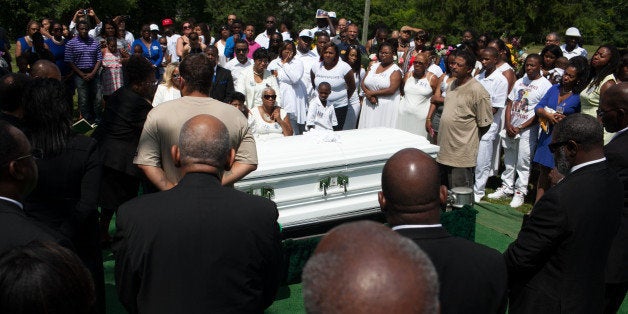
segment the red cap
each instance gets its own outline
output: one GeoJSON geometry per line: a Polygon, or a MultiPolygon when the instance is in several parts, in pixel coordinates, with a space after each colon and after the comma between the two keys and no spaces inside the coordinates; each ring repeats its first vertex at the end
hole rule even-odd
{"type": "Polygon", "coordinates": [[[168,18],[162,20],[162,26],[169,26],[174,24],[172,19],[168,18]]]}

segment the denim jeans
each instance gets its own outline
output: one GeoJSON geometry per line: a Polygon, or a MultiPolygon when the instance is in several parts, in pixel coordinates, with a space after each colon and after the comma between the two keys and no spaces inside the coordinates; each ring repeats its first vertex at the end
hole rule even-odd
{"type": "Polygon", "coordinates": [[[78,99],[78,106],[81,116],[90,123],[100,123],[102,115],[102,97],[101,90],[100,77],[98,74],[92,79],[88,81],[83,80],[80,76],[75,74],[74,78],[78,99]]]}

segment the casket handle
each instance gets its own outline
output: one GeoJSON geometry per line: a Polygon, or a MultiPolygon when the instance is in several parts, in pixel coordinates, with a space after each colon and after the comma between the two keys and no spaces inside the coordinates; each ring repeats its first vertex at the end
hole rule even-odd
{"type": "Polygon", "coordinates": [[[345,195],[347,192],[347,187],[349,183],[349,179],[348,176],[344,175],[339,175],[337,176],[329,176],[322,178],[319,182],[319,189],[323,189],[324,194],[322,195],[327,196],[327,188],[338,185],[343,187],[345,195]]]}

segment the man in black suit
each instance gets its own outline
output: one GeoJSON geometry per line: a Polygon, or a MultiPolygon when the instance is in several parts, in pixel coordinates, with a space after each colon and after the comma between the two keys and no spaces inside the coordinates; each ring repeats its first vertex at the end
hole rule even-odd
{"type": "Polygon", "coordinates": [[[605,308],[604,313],[616,313],[623,301],[628,290],[628,131],[628,83],[619,83],[609,88],[601,97],[598,112],[598,119],[601,120],[607,132],[615,133],[614,137],[604,148],[604,153],[611,168],[615,170],[623,184],[624,192],[624,205],[619,229],[613,241],[608,259],[606,273],[605,308]]]}
{"type": "Polygon", "coordinates": [[[447,188],[440,184],[439,168],[436,162],[428,155],[416,149],[408,148],[397,152],[386,162],[382,174],[382,191],[378,194],[380,206],[393,230],[417,243],[431,259],[438,273],[441,285],[440,293],[441,313],[504,313],[506,306],[506,289],[507,285],[506,268],[503,259],[498,251],[470,241],[450,235],[440,224],[441,205],[445,204],[447,197],[447,188]]]}
{"type": "Polygon", "coordinates": [[[217,64],[219,57],[218,49],[214,46],[206,46],[205,53],[209,58],[210,62],[210,66],[214,67],[214,75],[212,80],[212,84],[210,92],[210,97],[226,103],[230,103],[232,99],[233,95],[235,91],[232,76],[230,71],[222,67],[217,64]]]}
{"type": "Polygon", "coordinates": [[[27,85],[31,79],[30,77],[24,74],[16,73],[11,73],[0,77],[0,121],[3,120],[22,130],[23,126],[22,119],[24,115],[24,107],[21,100],[27,85]]]}
{"type": "Polygon", "coordinates": [[[71,247],[68,241],[58,234],[26,216],[23,203],[24,199],[35,187],[38,177],[37,165],[34,160],[34,154],[27,138],[21,131],[7,122],[0,120],[0,252],[1,253],[14,247],[27,244],[35,240],[56,242],[63,245],[71,247]]]}
{"type": "Polygon", "coordinates": [[[173,159],[184,175],[175,187],[169,190],[140,197],[123,204],[119,209],[113,247],[116,258],[116,284],[121,302],[130,313],[212,313],[217,312],[260,313],[272,303],[281,279],[283,259],[276,204],[264,198],[253,196],[221,185],[221,174],[233,164],[235,152],[229,145],[229,136],[225,125],[211,115],[198,115],[188,120],[181,129],[178,145],[172,147],[173,159]]]}
{"type": "Polygon", "coordinates": [[[518,237],[504,253],[509,273],[510,297],[509,313],[599,313],[603,310],[604,294],[604,273],[611,242],[618,229],[623,202],[622,185],[614,171],[609,166],[604,157],[602,125],[593,117],[581,113],[568,116],[556,125],[549,148],[553,152],[557,170],[566,177],[544,194],[524,220],[518,237]]]}

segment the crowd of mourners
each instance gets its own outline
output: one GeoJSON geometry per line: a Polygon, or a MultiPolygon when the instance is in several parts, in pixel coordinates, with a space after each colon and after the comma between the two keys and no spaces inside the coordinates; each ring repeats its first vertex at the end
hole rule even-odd
{"type": "MultiPolygon", "coordinates": [[[[0,104],[2,180],[0,198],[18,205],[24,221],[12,223],[23,244],[35,239],[46,242],[16,249],[6,240],[0,250],[14,250],[0,258],[0,263],[20,263],[16,259],[48,259],[53,261],[52,273],[61,274],[59,288],[77,303],[34,303],[30,306],[59,306],[63,313],[105,312],[102,249],[112,245],[109,226],[114,214],[137,196],[188,187],[192,172],[215,172],[219,185],[230,186],[257,168],[256,145],[287,136],[328,136],[336,131],[382,127],[399,129],[422,136],[441,148],[436,159],[440,183],[448,188],[461,187],[473,188],[474,200],[508,198],[513,209],[524,205],[533,166],[539,169],[535,203],[568,173],[570,165],[554,154],[562,143],[553,142],[553,132],[565,117],[580,113],[602,119],[611,111],[600,108],[600,100],[611,87],[628,80],[628,53],[607,43],[588,53],[583,47],[581,31],[574,27],[547,34],[544,48],[538,52],[519,53],[513,49],[510,40],[466,30],[459,43],[447,43],[447,36],[407,25],[396,31],[380,24],[366,43],[359,42],[359,26],[333,12],[317,10],[313,29],[292,30],[292,22],[267,15],[262,31],[231,13],[216,30],[209,23],[165,18],[156,24],[145,23],[135,35],[127,29],[128,15],[100,20],[93,9],[78,9],[69,24],[49,18],[28,23],[25,35],[12,43],[0,27],[0,104]],[[192,141],[202,133],[202,125],[219,133],[225,130],[226,160],[211,147],[203,149],[192,141]],[[487,180],[498,173],[502,159],[501,186],[492,193],[485,194],[487,180]],[[14,166],[15,162],[37,157],[35,171],[14,166]],[[220,129],[213,120],[197,118],[205,113],[219,119],[220,129]],[[50,240],[72,251],[53,245],[50,240]]],[[[113,244],[116,255],[116,278],[121,301],[130,312],[167,312],[174,308],[141,307],[151,291],[141,289],[140,261],[147,257],[138,255],[154,238],[138,240],[139,224],[134,224],[132,215],[123,216],[113,244]]],[[[241,308],[209,302],[205,305],[216,310],[233,309],[257,312],[271,304],[274,293],[241,308]]],[[[174,241],[166,248],[176,255],[181,244],[174,241]]],[[[0,310],[9,302],[5,293],[0,291],[0,310]]],[[[19,280],[0,274],[0,287],[6,287],[6,280],[19,280]]],[[[16,313],[25,313],[23,304],[11,309],[16,313]]],[[[19,296],[13,303],[28,302],[27,296],[19,296]]],[[[154,293],[167,300],[166,289],[154,293]]],[[[604,139],[608,143],[613,135],[605,132],[604,139]]],[[[0,264],[0,273],[11,268],[0,264]]],[[[273,259],[261,253],[263,261],[273,259]]]]}

